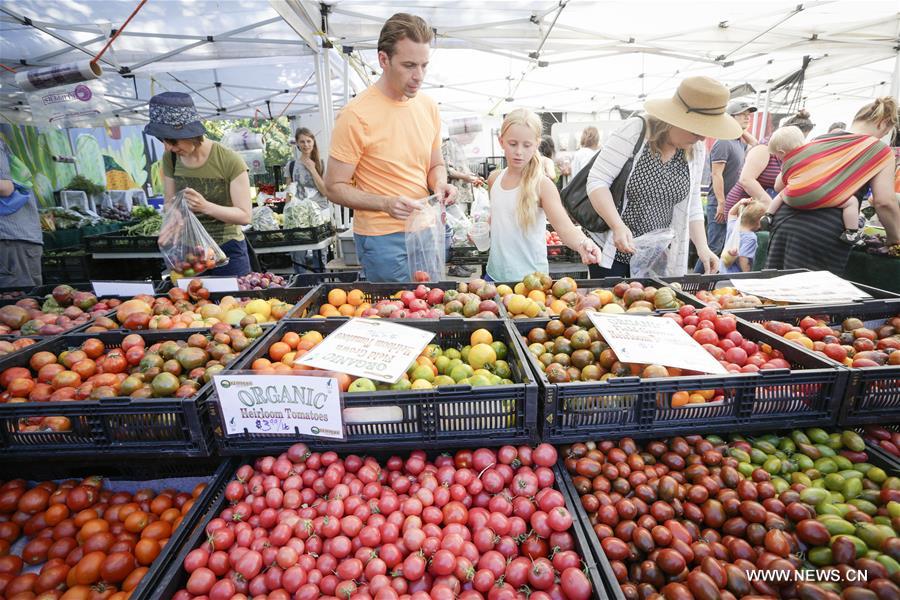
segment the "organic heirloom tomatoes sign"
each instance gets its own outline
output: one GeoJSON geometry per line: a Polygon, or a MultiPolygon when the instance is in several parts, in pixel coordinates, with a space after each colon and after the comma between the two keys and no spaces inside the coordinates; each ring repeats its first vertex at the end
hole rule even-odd
{"type": "Polygon", "coordinates": [[[655,364],[714,374],[723,374],[727,372],[724,367],[673,320],[668,318],[626,315],[608,315],[604,313],[591,313],[590,318],[606,342],[612,349],[620,361],[628,363],[655,364]]]}
{"type": "Polygon", "coordinates": [[[334,371],[391,383],[396,382],[434,337],[434,333],[382,320],[354,318],[338,328],[306,354],[294,362],[324,370],[334,371]]]}
{"type": "Polygon", "coordinates": [[[291,375],[258,375],[234,373],[213,376],[226,435],[242,434],[246,431],[252,433],[287,435],[300,434],[339,439],[344,439],[340,386],[336,379],[332,378],[291,375]]]}

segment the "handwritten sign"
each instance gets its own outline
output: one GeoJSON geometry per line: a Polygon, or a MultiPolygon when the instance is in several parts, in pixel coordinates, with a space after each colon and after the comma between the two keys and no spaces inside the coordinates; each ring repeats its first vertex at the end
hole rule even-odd
{"type": "Polygon", "coordinates": [[[244,432],[283,435],[307,435],[337,439],[344,439],[340,385],[336,379],[329,377],[315,377],[295,375],[258,375],[233,373],[216,375],[213,378],[226,435],[236,435],[244,432]]]}
{"type": "Polygon", "coordinates": [[[177,283],[179,288],[186,291],[190,283],[194,279],[198,279],[202,282],[204,287],[211,292],[228,292],[240,290],[237,278],[231,277],[223,277],[221,278],[210,277],[206,278],[180,278],[177,283]]]}
{"type": "Polygon", "coordinates": [[[727,372],[725,368],[675,322],[669,318],[626,315],[616,315],[601,313],[590,313],[590,319],[622,363],[656,364],[706,373],[723,374],[727,372]]]}
{"type": "Polygon", "coordinates": [[[741,293],[753,295],[779,302],[810,304],[844,303],[872,297],[851,283],[827,271],[814,271],[785,275],[764,279],[735,279],[731,282],[741,293]]]}
{"type": "Polygon", "coordinates": [[[91,281],[94,293],[96,296],[135,296],[140,294],[155,295],[154,287],[152,282],[116,281],[91,281]]]}
{"type": "Polygon", "coordinates": [[[324,370],[340,372],[385,382],[393,383],[399,379],[424,348],[434,338],[434,333],[382,320],[357,318],[350,320],[327,336],[323,341],[302,357],[297,359],[297,363],[324,370]]]}

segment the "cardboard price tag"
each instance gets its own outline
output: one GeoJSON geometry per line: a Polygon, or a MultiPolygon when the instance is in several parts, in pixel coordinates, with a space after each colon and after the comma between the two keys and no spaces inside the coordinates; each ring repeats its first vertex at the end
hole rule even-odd
{"type": "Polygon", "coordinates": [[[319,344],[294,362],[323,370],[339,372],[389,383],[397,381],[435,335],[434,333],[382,320],[353,318],[330,334],[319,344]]]}
{"type": "Polygon", "coordinates": [[[183,290],[187,289],[192,280],[196,279],[200,280],[205,288],[211,292],[236,292],[240,290],[237,278],[231,277],[225,277],[219,278],[213,277],[203,278],[192,277],[194,278],[182,278],[177,281],[178,287],[183,290]]]}
{"type": "Polygon", "coordinates": [[[116,281],[91,281],[94,293],[97,296],[134,296],[142,294],[154,296],[155,292],[152,282],[116,281]]]}
{"type": "Polygon", "coordinates": [[[735,279],[731,282],[741,293],[753,295],[779,302],[814,304],[843,303],[861,299],[868,299],[872,297],[847,281],[827,271],[815,271],[778,276],[767,279],[735,279]]]}
{"type": "Polygon", "coordinates": [[[296,375],[260,375],[232,373],[217,375],[213,377],[226,435],[237,435],[245,432],[265,434],[290,435],[301,434],[336,439],[344,439],[342,408],[339,382],[332,377],[315,377],[296,375]]]}
{"type": "Polygon", "coordinates": [[[590,319],[621,362],[644,364],[656,364],[712,374],[724,374],[728,371],[673,320],[660,317],[590,313],[590,319]]]}

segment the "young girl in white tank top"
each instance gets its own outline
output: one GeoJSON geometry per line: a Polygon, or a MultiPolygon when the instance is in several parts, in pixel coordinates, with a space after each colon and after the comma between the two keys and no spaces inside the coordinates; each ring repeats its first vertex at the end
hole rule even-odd
{"type": "Polygon", "coordinates": [[[532,272],[549,272],[545,236],[548,219],[564,244],[579,253],[584,264],[599,263],[602,252],[570,219],[562,205],[558,191],[552,181],[543,174],[538,151],[542,126],[539,118],[528,109],[516,109],[507,115],[502,125],[499,139],[506,158],[507,168],[491,174],[488,180],[491,203],[491,243],[487,273],[494,281],[519,281],[532,272]]]}

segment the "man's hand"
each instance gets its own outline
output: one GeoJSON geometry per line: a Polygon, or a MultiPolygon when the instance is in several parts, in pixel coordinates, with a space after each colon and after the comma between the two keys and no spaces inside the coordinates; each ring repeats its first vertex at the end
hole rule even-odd
{"type": "Polygon", "coordinates": [[[478,175],[472,174],[467,174],[465,180],[469,183],[477,187],[484,186],[484,179],[478,175]]]}
{"type": "Polygon", "coordinates": [[[384,206],[383,210],[396,219],[405,220],[413,212],[424,207],[422,200],[417,200],[402,196],[385,198],[384,206]]]}
{"type": "Polygon", "coordinates": [[[715,216],[715,221],[721,224],[725,223],[726,217],[725,219],[724,205],[721,201],[717,205],[715,216]]]}
{"type": "Polygon", "coordinates": [[[450,205],[455,202],[457,194],[457,188],[451,184],[447,183],[439,183],[435,185],[434,192],[440,202],[444,205],[450,205]]]}

